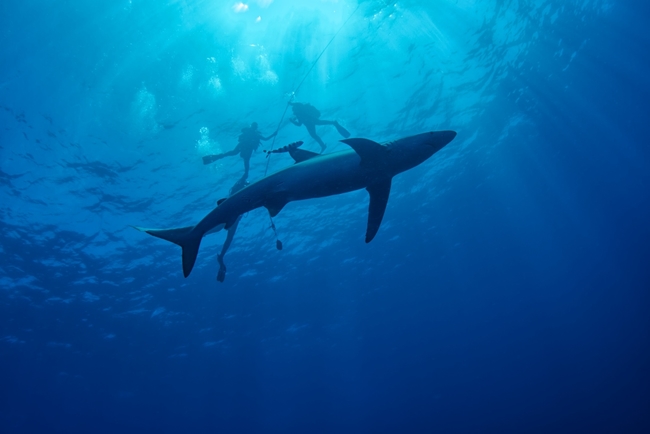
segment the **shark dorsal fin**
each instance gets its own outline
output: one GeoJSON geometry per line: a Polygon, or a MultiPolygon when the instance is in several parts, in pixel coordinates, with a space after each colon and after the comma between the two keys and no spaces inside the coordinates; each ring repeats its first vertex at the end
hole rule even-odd
{"type": "Polygon", "coordinates": [[[372,161],[383,159],[386,153],[387,149],[385,146],[371,140],[362,138],[354,138],[350,139],[345,139],[340,141],[348,145],[360,156],[362,163],[372,161]]]}
{"type": "Polygon", "coordinates": [[[217,202],[217,206],[222,204],[227,198],[221,198],[223,199],[219,199],[217,202]]]}
{"type": "Polygon", "coordinates": [[[313,152],[296,148],[289,150],[289,152],[290,156],[294,159],[295,163],[299,163],[310,159],[319,156],[320,154],[313,152]]]}
{"type": "Polygon", "coordinates": [[[390,192],[392,180],[391,178],[387,178],[372,184],[367,187],[370,196],[369,207],[368,222],[365,242],[368,243],[374,238],[378,231],[384,215],[390,192]]]}

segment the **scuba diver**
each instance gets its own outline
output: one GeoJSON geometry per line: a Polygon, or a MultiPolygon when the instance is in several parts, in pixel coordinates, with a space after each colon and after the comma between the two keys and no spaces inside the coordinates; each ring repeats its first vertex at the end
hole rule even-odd
{"type": "Polygon", "coordinates": [[[288,120],[296,126],[305,126],[310,136],[320,144],[321,152],[325,150],[326,146],[325,144],[316,132],[315,127],[317,125],[333,125],[344,138],[348,138],[351,134],[337,122],[339,121],[323,120],[319,119],[321,114],[315,107],[307,103],[296,103],[290,102],[294,115],[288,120]]]}
{"type": "MultiPolygon", "coordinates": [[[[222,282],[225,280],[226,270],[225,264],[223,260],[225,255],[231,244],[242,216],[240,215],[236,220],[234,224],[227,229],[227,235],[221,251],[216,257],[220,267],[217,276],[217,281],[222,282]]],[[[230,190],[229,196],[231,196],[238,191],[249,185],[245,176],[242,176],[233,186],[230,190]]]]}
{"type": "Polygon", "coordinates": [[[206,165],[225,157],[233,156],[239,154],[243,160],[244,164],[244,174],[241,178],[245,180],[248,176],[250,164],[250,159],[253,153],[259,146],[261,140],[267,141],[277,135],[277,131],[267,137],[263,137],[257,128],[258,124],[254,121],[250,127],[246,127],[242,129],[238,139],[238,144],[233,150],[220,154],[209,155],[202,157],[204,165],[206,165]]]}

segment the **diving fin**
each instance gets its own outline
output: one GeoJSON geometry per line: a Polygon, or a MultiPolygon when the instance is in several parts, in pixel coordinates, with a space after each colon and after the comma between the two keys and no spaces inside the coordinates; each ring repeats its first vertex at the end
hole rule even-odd
{"type": "Polygon", "coordinates": [[[350,133],[350,132],[343,127],[337,122],[339,121],[335,121],[334,125],[337,130],[341,136],[342,136],[345,138],[349,138],[351,134],[350,133]]]}
{"type": "Polygon", "coordinates": [[[202,157],[203,163],[205,165],[211,164],[212,163],[220,159],[221,157],[220,153],[215,155],[207,155],[202,157]]]}

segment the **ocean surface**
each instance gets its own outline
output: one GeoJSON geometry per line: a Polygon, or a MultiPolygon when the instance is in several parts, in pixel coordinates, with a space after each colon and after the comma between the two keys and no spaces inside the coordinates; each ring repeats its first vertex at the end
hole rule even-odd
{"type": "MultiPolygon", "coordinates": [[[[648,4],[638,0],[250,0],[246,2],[194,0],[3,0],[0,4],[0,433],[650,433],[650,40],[648,4]],[[366,190],[288,204],[274,220],[277,238],[264,207],[243,215],[226,258],[225,282],[216,280],[225,230],[204,238],[193,274],[183,278],[180,248],[130,227],[167,228],[194,225],[216,206],[243,173],[242,159],[235,155],[204,166],[201,157],[234,149],[242,129],[257,121],[262,136],[280,132],[251,155],[249,182],[294,164],[288,154],[263,154],[302,139],[302,150],[321,151],[306,129],[291,124],[289,102],[312,103],[326,120],[336,120],[353,135],[382,143],[427,131],[455,130],[458,137],[426,162],[395,178],[382,226],[372,243],[364,243],[369,198],[366,190]]],[[[333,126],[316,127],[329,152],[349,149],[333,126]]]]}

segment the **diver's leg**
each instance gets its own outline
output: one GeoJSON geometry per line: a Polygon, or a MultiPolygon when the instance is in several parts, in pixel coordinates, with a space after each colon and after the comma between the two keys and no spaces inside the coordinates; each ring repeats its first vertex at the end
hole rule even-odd
{"type": "Polygon", "coordinates": [[[318,119],[314,121],[315,126],[316,125],[334,125],[338,122],[337,121],[325,120],[318,119]]]}
{"type": "Polygon", "coordinates": [[[306,129],[307,128],[308,132],[312,138],[318,142],[321,148],[321,152],[322,152],[326,149],[326,145],[325,144],[322,140],[317,134],[315,130],[315,125],[313,124],[305,124],[306,129]]]}
{"type": "Polygon", "coordinates": [[[220,267],[218,272],[217,279],[220,282],[225,281],[226,267],[223,259],[233,240],[238,225],[241,217],[236,220],[236,221],[227,231],[227,236],[221,251],[217,258],[220,267]]]}
{"type": "Polygon", "coordinates": [[[202,157],[203,161],[203,164],[206,165],[223,158],[226,157],[235,155],[240,151],[236,148],[232,150],[225,153],[209,155],[202,157]]]}
{"type": "Polygon", "coordinates": [[[242,178],[247,178],[249,173],[250,165],[250,156],[242,156],[244,164],[244,176],[243,174],[242,178]]]}

